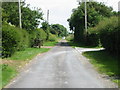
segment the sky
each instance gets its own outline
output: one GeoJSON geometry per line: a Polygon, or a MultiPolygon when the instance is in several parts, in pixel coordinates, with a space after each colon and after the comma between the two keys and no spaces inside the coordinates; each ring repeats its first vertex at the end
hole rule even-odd
{"type": "MultiPolygon", "coordinates": [[[[74,8],[77,8],[78,4],[77,0],[25,0],[25,1],[28,5],[29,3],[31,8],[33,7],[37,7],[42,9],[44,16],[43,16],[46,21],[47,17],[47,10],[49,10],[49,24],[60,24],[65,26],[68,30],[69,32],[69,25],[67,21],[67,19],[71,16],[72,12],[73,7],[74,8]]],[[[114,10],[114,11],[118,11],[118,4],[119,0],[98,0],[96,1],[101,2],[105,1],[103,2],[108,6],[112,6],[114,10]]]]}

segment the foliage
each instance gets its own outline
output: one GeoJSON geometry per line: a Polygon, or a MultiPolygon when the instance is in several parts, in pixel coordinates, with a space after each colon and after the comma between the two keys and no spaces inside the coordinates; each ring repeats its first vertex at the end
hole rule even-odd
{"type": "Polygon", "coordinates": [[[46,32],[47,36],[46,40],[49,40],[55,41],[56,37],[56,35],[60,37],[67,36],[67,32],[68,33],[66,28],[62,25],[58,24],[55,24],[49,25],[46,21],[42,23],[42,27],[41,28],[46,32]],[[53,36],[53,34],[54,34],[54,35],[53,36]],[[52,39],[53,39],[54,40],[52,40],[52,39]]]}
{"type": "MultiPolygon", "coordinates": [[[[73,12],[71,16],[68,20],[70,28],[70,29],[74,31],[74,41],[77,42],[84,42],[85,33],[84,28],[85,30],[85,16],[84,11],[85,13],[84,7],[84,3],[81,3],[80,6],[79,6],[75,9],[73,9],[73,12]]],[[[87,22],[88,28],[91,27],[92,27],[96,26],[103,17],[108,17],[112,16],[112,8],[110,7],[105,6],[103,3],[93,2],[88,2],[87,5],[87,16],[88,20],[87,22]]]]}
{"type": "Polygon", "coordinates": [[[97,34],[98,32],[102,46],[107,50],[111,52],[119,52],[120,50],[120,44],[119,46],[120,42],[120,27],[118,25],[118,17],[114,16],[116,17],[107,18],[100,22],[94,29],[94,32],[95,30],[97,34]]]}
{"type": "MultiPolygon", "coordinates": [[[[43,15],[41,9],[31,10],[29,7],[29,5],[26,6],[24,2],[23,2],[21,6],[21,10],[22,14],[21,13],[22,17],[22,28],[24,28],[26,30],[33,30],[37,28],[40,23],[40,20],[44,19],[42,17],[43,15]]],[[[3,2],[2,5],[3,10],[1,11],[3,11],[2,18],[3,21],[7,21],[7,22],[12,24],[13,25],[17,26],[18,28],[19,24],[19,14],[18,9],[19,11],[18,3],[16,2],[3,2]]]]}
{"type": "Polygon", "coordinates": [[[45,31],[47,35],[46,40],[50,39],[49,38],[49,25],[47,21],[43,22],[42,23],[42,27],[41,28],[45,31]]]}
{"type": "Polygon", "coordinates": [[[73,34],[69,34],[66,38],[66,40],[71,41],[73,41],[74,37],[74,35],[73,34]]]}
{"type": "Polygon", "coordinates": [[[30,41],[30,47],[33,47],[34,46],[34,42],[37,37],[36,32],[35,33],[36,30],[30,32],[29,31],[30,41]]]}
{"type": "Polygon", "coordinates": [[[2,15],[2,19],[3,21],[7,21],[8,23],[11,22],[11,24],[16,25],[18,26],[19,24],[19,16],[18,9],[19,11],[18,7],[18,3],[16,2],[12,3],[14,2],[3,2],[2,5],[2,13],[3,11],[2,15]]]}
{"type": "MultiPolygon", "coordinates": [[[[4,57],[9,57],[15,53],[16,51],[20,51],[23,50],[28,47],[33,47],[35,44],[36,43],[35,40],[39,40],[43,42],[44,41],[46,40],[47,35],[44,30],[40,29],[36,29],[32,31],[27,32],[27,31],[13,26],[7,25],[9,24],[4,24],[2,30],[2,34],[3,32],[2,37],[2,50],[3,48],[2,55],[4,57]]],[[[52,41],[56,41],[56,39],[57,39],[55,35],[50,34],[50,39],[48,40],[52,41]]]]}
{"type": "Polygon", "coordinates": [[[86,39],[85,45],[92,46],[98,46],[99,44],[99,38],[98,34],[97,34],[91,33],[93,34],[87,34],[86,39]]]}
{"type": "Polygon", "coordinates": [[[55,41],[50,42],[52,41],[48,41],[44,43],[44,46],[54,46],[59,42],[55,41]]]}
{"type": "Polygon", "coordinates": [[[41,53],[47,52],[49,49],[47,48],[27,48],[23,51],[18,51],[13,54],[15,55],[12,55],[12,56],[7,59],[10,60],[8,59],[12,60],[30,60],[38,54],[41,53]]]}
{"type": "Polygon", "coordinates": [[[47,29],[49,25],[47,21],[43,21],[45,22],[42,22],[42,27],[40,27],[44,30],[48,30],[47,29]]]}
{"type": "Polygon", "coordinates": [[[36,29],[34,30],[29,32],[30,40],[30,46],[33,47],[35,43],[35,40],[40,40],[45,41],[47,36],[47,35],[43,29],[36,29]]]}
{"type": "MultiPolygon", "coordinates": [[[[118,55],[109,54],[108,52],[104,51],[90,51],[88,52],[84,52],[83,55],[90,59],[90,61],[100,73],[109,75],[110,76],[112,80],[116,81],[117,83],[118,85],[118,82],[117,82],[119,79],[120,72],[119,69],[118,64],[118,60],[120,60],[120,57],[116,56],[118,55]]],[[[120,84],[119,85],[120,87],[120,84]]]]}
{"type": "Polygon", "coordinates": [[[9,83],[11,79],[16,76],[17,72],[15,68],[9,65],[5,64],[3,64],[2,67],[2,86],[3,88],[6,84],[7,86],[8,81],[9,83]]]}
{"type": "Polygon", "coordinates": [[[12,55],[15,51],[19,50],[23,50],[27,47],[29,46],[29,37],[28,33],[24,30],[11,26],[7,25],[3,25],[2,30],[2,51],[3,49],[2,54],[3,57],[8,57],[12,55]]]}
{"type": "Polygon", "coordinates": [[[26,30],[17,28],[18,29],[14,29],[16,30],[19,29],[19,33],[21,38],[21,42],[20,43],[19,41],[20,45],[18,49],[18,51],[23,50],[31,45],[30,44],[29,34],[30,33],[26,32],[26,30]]]}
{"type": "Polygon", "coordinates": [[[25,28],[27,30],[32,30],[37,29],[38,25],[40,24],[40,20],[43,20],[42,15],[43,17],[42,11],[41,13],[41,9],[32,10],[28,7],[22,7],[22,24],[23,28],[25,28]]]}
{"type": "Polygon", "coordinates": [[[50,33],[49,40],[50,41],[57,41],[57,36],[50,33]]]}
{"type": "Polygon", "coordinates": [[[37,38],[38,38],[45,41],[47,36],[47,35],[43,29],[37,29],[37,38]]]}
{"type": "Polygon", "coordinates": [[[62,25],[58,24],[52,24],[50,27],[50,32],[53,34],[55,34],[59,36],[59,37],[63,37],[68,35],[66,34],[68,33],[66,28],[62,25]]]}

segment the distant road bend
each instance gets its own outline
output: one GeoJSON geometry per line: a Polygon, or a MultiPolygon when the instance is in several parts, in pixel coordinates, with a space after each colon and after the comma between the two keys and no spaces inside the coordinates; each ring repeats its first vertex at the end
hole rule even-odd
{"type": "Polygon", "coordinates": [[[60,44],[54,47],[48,52],[41,55],[38,55],[28,67],[22,72],[20,74],[16,79],[7,86],[7,88],[108,88],[112,87],[111,84],[107,83],[99,77],[98,73],[94,70],[86,59],[85,57],[84,57],[78,52],[67,44],[66,41],[62,41],[60,44]]]}

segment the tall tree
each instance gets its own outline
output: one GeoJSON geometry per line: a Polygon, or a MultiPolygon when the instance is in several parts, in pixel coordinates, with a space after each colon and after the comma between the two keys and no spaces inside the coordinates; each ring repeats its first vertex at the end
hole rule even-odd
{"type": "MultiPolygon", "coordinates": [[[[37,28],[40,23],[40,20],[44,19],[43,18],[43,16],[42,18],[43,14],[41,10],[42,9],[38,9],[32,10],[29,8],[29,5],[25,6],[27,5],[23,2],[24,3],[21,3],[22,18],[22,28],[26,29],[27,30],[33,30],[37,28]]],[[[2,20],[12,24],[16,26],[19,26],[19,14],[18,9],[19,11],[18,2],[3,2],[2,6],[3,10],[3,15],[1,16],[3,16],[2,20]]]]}
{"type": "MultiPolygon", "coordinates": [[[[74,31],[74,41],[76,42],[80,42],[84,41],[84,37],[85,21],[85,15],[84,11],[85,13],[84,7],[84,3],[82,3],[75,9],[73,9],[73,12],[71,16],[68,20],[70,28],[70,29],[74,31]]],[[[100,20],[104,17],[109,17],[113,15],[112,10],[112,8],[110,7],[105,6],[103,3],[93,2],[88,2],[87,5],[87,16],[88,20],[87,22],[88,28],[91,27],[93,27],[97,25],[100,20]]]]}
{"type": "Polygon", "coordinates": [[[53,24],[52,23],[50,32],[53,34],[55,33],[56,34],[60,37],[66,36],[68,32],[67,33],[67,29],[62,25],[58,24],[53,24]]]}

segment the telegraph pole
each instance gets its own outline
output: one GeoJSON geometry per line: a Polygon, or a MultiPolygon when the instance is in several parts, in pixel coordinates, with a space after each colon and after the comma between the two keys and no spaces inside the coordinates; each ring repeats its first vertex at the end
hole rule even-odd
{"type": "Polygon", "coordinates": [[[85,3],[84,7],[85,11],[85,35],[87,35],[87,1],[85,0],[76,0],[79,2],[84,2],[85,3]]]}
{"type": "Polygon", "coordinates": [[[47,36],[46,40],[50,39],[49,38],[49,10],[47,10],[47,36]]]}
{"type": "Polygon", "coordinates": [[[20,5],[21,0],[19,0],[18,4],[19,2],[19,27],[22,28],[21,16],[21,3],[20,5]]]}
{"type": "Polygon", "coordinates": [[[86,0],[85,1],[85,33],[87,36],[87,4],[86,0]]]}
{"type": "Polygon", "coordinates": [[[49,10],[47,10],[47,21],[49,24],[49,10]]]}

